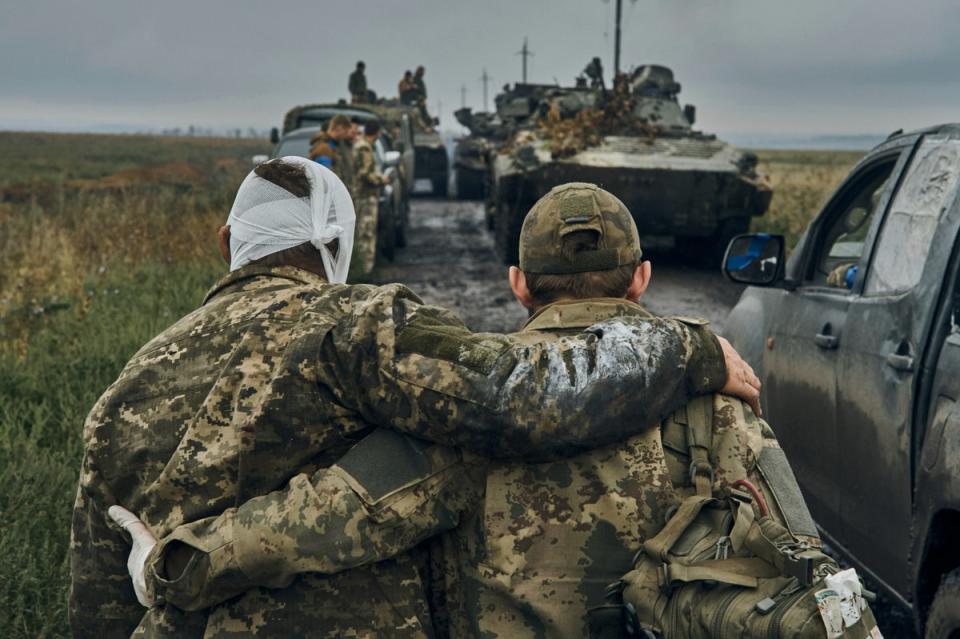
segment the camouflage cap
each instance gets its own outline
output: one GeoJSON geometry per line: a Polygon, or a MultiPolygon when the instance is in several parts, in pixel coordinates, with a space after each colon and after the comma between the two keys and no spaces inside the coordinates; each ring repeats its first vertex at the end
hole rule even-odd
{"type": "Polygon", "coordinates": [[[624,204],[609,192],[589,183],[568,183],[556,187],[535,203],[525,218],[520,234],[519,257],[520,269],[526,273],[549,274],[563,274],[607,270],[639,263],[642,255],[637,227],[631,214],[624,204]],[[575,260],[568,259],[562,252],[563,238],[570,233],[582,230],[594,231],[599,234],[598,249],[578,253],[575,260]]]}

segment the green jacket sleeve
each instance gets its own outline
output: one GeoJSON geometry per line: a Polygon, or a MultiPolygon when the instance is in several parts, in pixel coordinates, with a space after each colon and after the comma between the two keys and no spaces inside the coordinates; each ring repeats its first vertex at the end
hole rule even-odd
{"type": "Polygon", "coordinates": [[[147,582],[154,595],[186,611],[207,608],[254,587],[287,587],[299,573],[312,572],[328,574],[379,561],[411,549],[422,540],[457,526],[463,513],[479,505],[483,492],[483,463],[479,460],[464,461],[459,452],[380,429],[361,441],[335,465],[310,475],[296,475],[284,489],[251,500],[222,514],[180,526],[158,543],[147,562],[147,582]]]}
{"type": "Polygon", "coordinates": [[[107,517],[106,510],[111,498],[104,494],[104,483],[89,454],[84,457],[78,491],[73,511],[69,556],[71,572],[68,608],[73,637],[101,639],[105,637],[130,636],[147,610],[137,601],[126,564],[131,544],[107,517]]]}
{"type": "Polygon", "coordinates": [[[721,349],[714,335],[704,327],[664,318],[625,318],[598,323],[578,335],[531,345],[505,335],[472,333],[453,313],[423,304],[400,284],[378,288],[362,303],[358,303],[326,336],[319,359],[323,374],[344,405],[358,411],[367,421],[441,444],[460,447],[488,457],[537,461],[558,459],[621,440],[654,425],[695,396],[720,389],[726,381],[726,371],[721,349]]]}

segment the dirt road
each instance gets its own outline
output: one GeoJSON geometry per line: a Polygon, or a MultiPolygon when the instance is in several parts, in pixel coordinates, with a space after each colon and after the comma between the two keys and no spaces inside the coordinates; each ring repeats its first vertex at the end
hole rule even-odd
{"type": "MultiPolygon", "coordinates": [[[[378,283],[403,282],[427,301],[455,310],[473,330],[506,332],[517,329],[526,317],[526,312],[515,301],[507,285],[506,269],[494,254],[492,236],[485,228],[482,203],[417,198],[413,199],[407,248],[398,251],[395,262],[377,270],[374,276],[378,283]]],[[[690,315],[708,318],[719,333],[730,307],[736,302],[742,288],[725,280],[719,273],[693,269],[679,264],[676,257],[653,254],[654,274],[652,284],[642,303],[652,312],[664,315],[690,315]]]]}

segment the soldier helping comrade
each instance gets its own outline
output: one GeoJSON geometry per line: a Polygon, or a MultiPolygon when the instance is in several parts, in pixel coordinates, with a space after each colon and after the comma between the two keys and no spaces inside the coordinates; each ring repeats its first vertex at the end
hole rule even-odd
{"type": "MultiPolygon", "coordinates": [[[[687,424],[708,432],[711,443],[691,454],[701,470],[712,461],[721,487],[744,482],[756,491],[764,513],[792,494],[793,501],[765,524],[767,532],[784,522],[798,533],[782,528],[778,541],[793,554],[826,570],[836,568],[819,550],[815,530],[782,455],[758,473],[759,461],[778,452],[771,430],[744,404],[728,396],[700,397],[658,427],[619,443],[548,464],[492,462],[378,430],[355,447],[330,470],[221,515],[181,527],[161,543],[153,560],[153,576],[173,547],[195,553],[175,584],[159,587],[169,602],[192,608],[213,604],[256,585],[283,583],[304,572],[333,573],[404,550],[429,534],[446,533],[433,542],[435,580],[431,607],[438,636],[620,636],[628,624],[673,636],[715,636],[720,605],[691,605],[691,598],[705,596],[699,584],[680,585],[674,595],[642,590],[642,563],[611,592],[647,544],[661,543],[675,529],[664,525],[688,493],[700,493],[703,475],[691,480],[687,424]],[[668,601],[683,602],[688,613],[683,626],[667,626],[662,615],[668,601]],[[358,531],[362,538],[347,544],[330,536],[332,531],[358,531]]],[[[511,289],[533,315],[517,339],[535,344],[544,339],[561,340],[595,323],[620,317],[657,321],[636,303],[650,282],[651,264],[642,261],[634,220],[618,200],[592,185],[570,185],[556,189],[530,211],[521,234],[521,268],[510,269],[511,289]]],[[[764,588],[742,589],[741,599],[775,613],[775,596],[790,589],[789,613],[780,624],[787,633],[809,623],[813,593],[792,576],[774,579],[778,570],[763,566],[764,588]],[[802,601],[795,593],[812,595],[802,601]]],[[[721,539],[734,539],[724,553],[738,553],[743,540],[718,526],[718,535],[707,539],[709,550],[721,539]]],[[[756,569],[755,561],[740,566],[725,558],[706,567],[723,579],[722,568],[756,569]]],[[[862,624],[852,621],[850,636],[862,636],[873,627],[867,610],[862,624]]],[[[677,582],[696,573],[671,572],[677,582]]],[[[141,571],[144,553],[135,551],[141,571]]]]}
{"type": "MultiPolygon", "coordinates": [[[[578,454],[642,431],[696,395],[724,387],[756,402],[760,383],[729,346],[702,327],[671,320],[622,319],[603,321],[562,341],[534,343],[504,335],[472,333],[450,312],[425,305],[403,286],[349,286],[344,283],[352,252],[354,211],[344,184],[321,165],[297,157],[260,164],[243,182],[219,242],[231,272],[214,286],[201,306],[143,346],[93,408],[84,426],[85,451],[72,525],[70,617],[75,636],[230,636],[255,632],[262,636],[357,635],[431,636],[424,557],[415,551],[329,576],[310,574],[243,591],[241,596],[211,608],[191,613],[166,602],[163,590],[189,587],[175,576],[191,567],[151,552],[149,578],[127,579],[129,539],[123,529],[137,530],[136,521],[106,514],[115,503],[139,514],[146,532],[159,538],[235,508],[298,485],[311,494],[314,477],[339,477],[327,469],[376,425],[495,458],[551,459],[578,454]]],[[[391,503],[381,520],[444,518],[474,498],[468,491],[459,496],[443,471],[425,488],[440,493],[437,498],[391,503]]],[[[353,547],[351,564],[366,564],[383,550],[333,528],[331,536],[353,547]]],[[[222,543],[225,553],[248,556],[251,549],[222,543]]],[[[349,496],[338,483],[330,499],[349,496]]],[[[252,525],[233,515],[239,531],[252,525]]]]}

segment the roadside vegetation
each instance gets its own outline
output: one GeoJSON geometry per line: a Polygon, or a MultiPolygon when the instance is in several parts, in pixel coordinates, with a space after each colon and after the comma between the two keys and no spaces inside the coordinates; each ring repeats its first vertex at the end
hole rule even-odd
{"type": "Polygon", "coordinates": [[[197,305],[224,268],[215,251],[215,231],[224,220],[253,154],[267,152],[265,141],[0,133],[0,637],[68,637],[66,618],[67,551],[71,510],[82,448],[81,429],[86,414],[102,391],[115,379],[125,362],[145,341],[197,305]]]}
{"type": "Polygon", "coordinates": [[[858,151],[760,150],[756,152],[759,157],[758,170],[769,174],[774,192],[770,208],[764,216],[753,219],[751,231],[785,235],[786,245],[790,251],[811,219],[837,187],[852,167],[865,153],[858,151]]]}
{"type": "MultiPolygon", "coordinates": [[[[249,168],[249,156],[268,150],[265,141],[0,133],[0,637],[66,637],[67,547],[81,448],[81,429],[87,411],[141,344],[198,304],[208,288],[224,271],[215,248],[214,233],[226,216],[236,189],[249,168]]],[[[760,168],[770,173],[776,191],[770,213],[754,223],[754,229],[786,234],[790,244],[861,153],[760,151],[760,168]]]]}

